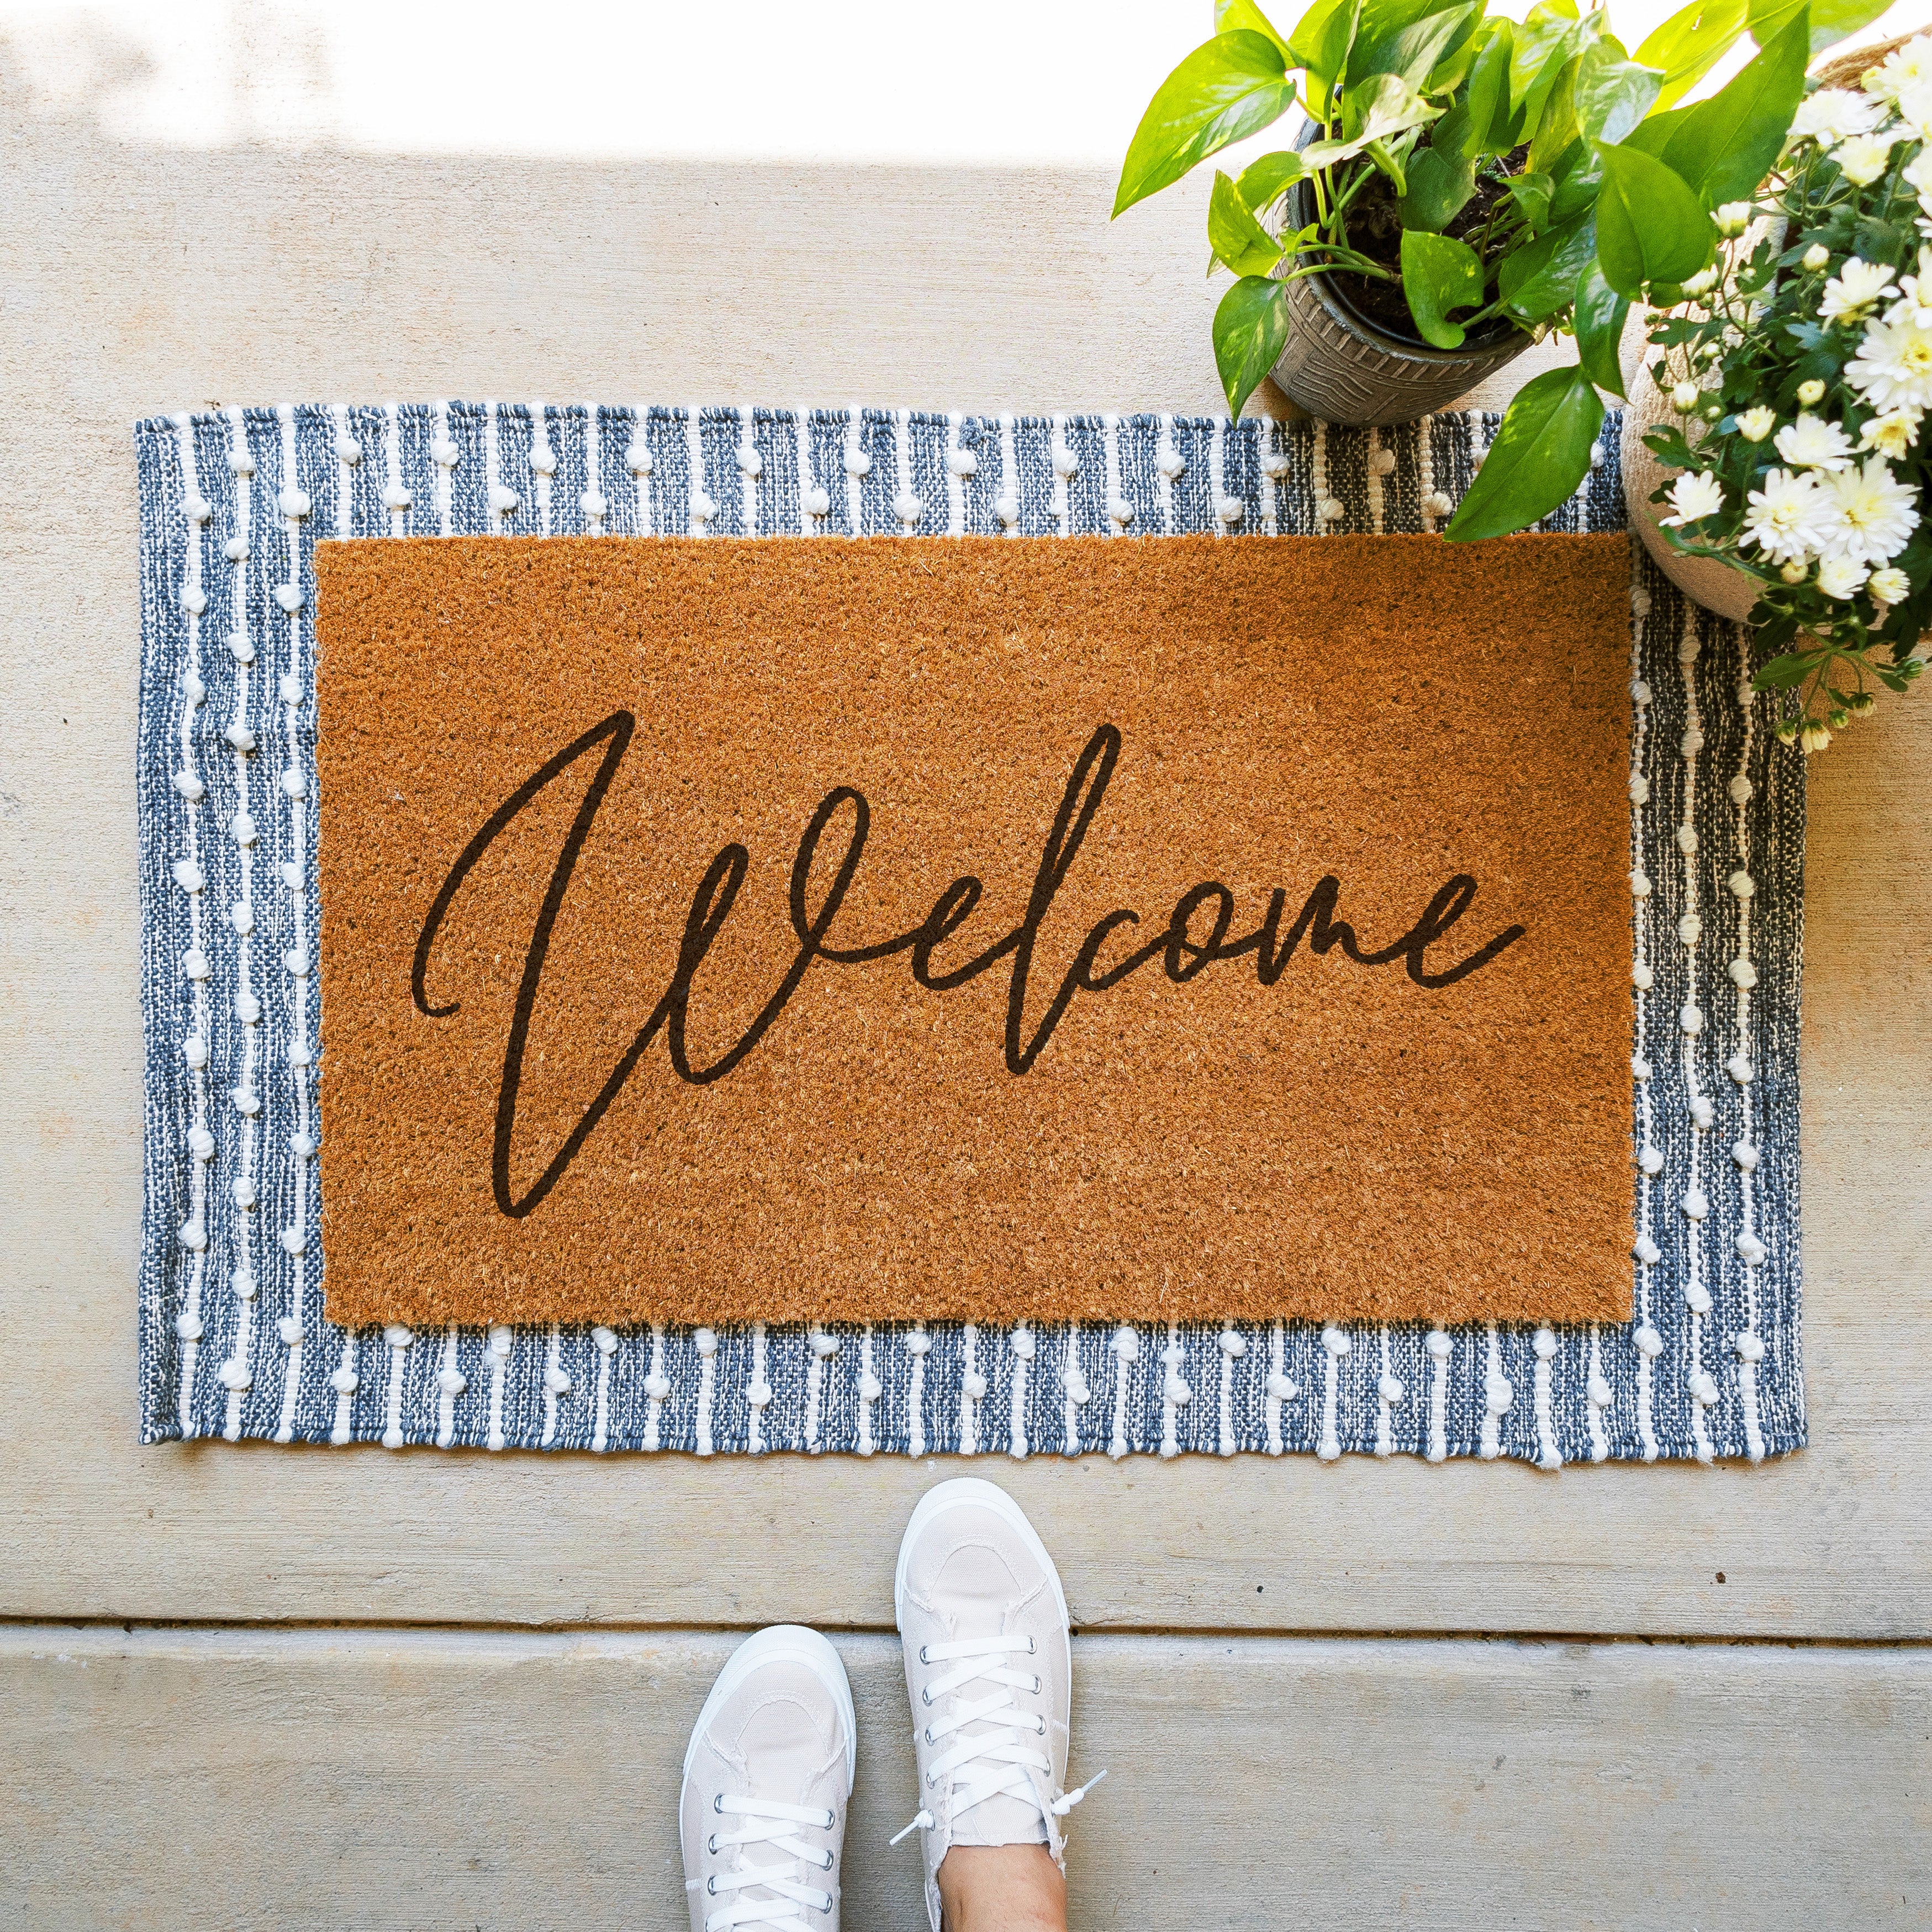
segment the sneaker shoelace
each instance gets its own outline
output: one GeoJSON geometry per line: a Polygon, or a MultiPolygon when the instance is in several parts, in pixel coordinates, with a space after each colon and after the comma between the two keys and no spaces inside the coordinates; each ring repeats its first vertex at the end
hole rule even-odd
{"type": "MultiPolygon", "coordinates": [[[[1028,1741],[1046,1736],[1045,1715],[1021,1709],[1014,1696],[1016,1690],[1037,1695],[1042,1684],[1037,1672],[1012,1668],[1005,1659],[1035,1652],[1030,1636],[1006,1635],[958,1640],[922,1646],[919,1656],[924,1664],[956,1664],[923,1688],[921,1700],[928,1708],[979,1682],[1000,1687],[976,1701],[963,1699],[950,1714],[935,1718],[923,1727],[924,1741],[932,1747],[959,1732],[959,1741],[933,1760],[924,1774],[926,1784],[935,1789],[950,1781],[952,1820],[994,1796],[1008,1796],[1037,1807],[1051,1830],[1051,1818],[1064,1816],[1107,1774],[1104,1769],[1084,1786],[1049,1801],[1044,1800],[1028,1773],[1036,1770],[1052,1779],[1052,1759],[1042,1747],[1028,1741]],[[969,1725],[980,1727],[974,1736],[963,1735],[969,1725]]],[[[932,1830],[937,1821],[931,1808],[923,1806],[912,1821],[888,1842],[895,1846],[915,1830],[932,1830]]]]}
{"type": "Polygon", "coordinates": [[[832,1892],[803,1882],[800,1865],[828,1873],[833,1867],[833,1853],[797,1838],[794,1827],[830,1830],[836,1821],[832,1810],[760,1798],[721,1794],[714,1798],[714,1811],[748,1821],[741,1831],[710,1834],[706,1848],[713,1853],[762,1844],[784,1856],[784,1863],[754,1865],[741,1851],[736,1869],[714,1874],[704,1882],[706,1894],[716,1898],[756,1886],[776,1895],[766,1900],[736,1898],[706,1916],[706,1932],[731,1932],[731,1928],[756,1926],[770,1932],[823,1932],[810,1926],[797,1906],[821,1915],[830,1912],[835,1900],[832,1892]]]}

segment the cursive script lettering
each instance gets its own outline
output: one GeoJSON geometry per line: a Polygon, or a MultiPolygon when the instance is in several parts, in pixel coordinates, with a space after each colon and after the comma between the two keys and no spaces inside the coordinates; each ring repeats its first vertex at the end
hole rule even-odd
{"type": "Polygon", "coordinates": [[[427,981],[436,939],[466,878],[491,844],[552,783],[595,751],[602,754],[554,864],[525,955],[506,1047],[494,1122],[491,1179],[497,1208],[513,1219],[530,1214],[554,1188],[659,1034],[678,1077],[700,1088],[726,1077],[746,1060],[776,1022],[815,961],[836,966],[864,964],[908,952],[915,983],[935,994],[953,990],[1010,961],[1004,1034],[1004,1062],[1010,1075],[1024,1076],[1037,1062],[1077,995],[1102,994],[1156,959],[1172,983],[1186,986],[1213,965],[1253,955],[1258,982],[1274,986],[1299,946],[1373,968],[1401,962],[1410,980],[1432,991],[1451,986],[1488,964],[1525,933],[1520,924],[1508,927],[1453,964],[1431,970],[1425,955],[1462,919],[1478,889],[1474,878],[1460,872],[1444,882],[1411,928],[1384,947],[1364,948],[1351,924],[1337,916],[1341,882],[1331,873],[1316,882],[1284,931],[1288,895],[1276,888],[1257,928],[1234,938],[1234,894],[1220,880],[1203,880],[1181,895],[1161,928],[1103,967],[1101,957],[1118,935],[1141,926],[1136,911],[1120,908],[1092,925],[1029,1032],[1025,1019],[1040,934],[1102,803],[1121,752],[1121,733],[1109,723],[1096,728],[1077,758],[1046,839],[1020,923],[952,967],[935,966],[934,953],[962,933],[983,897],[983,881],[970,874],[954,879],[910,930],[861,944],[832,944],[831,932],[858,872],[871,827],[870,805],[856,788],[841,785],[825,795],[800,836],[790,872],[788,909],[796,952],[769,997],[736,1042],[705,1066],[692,1065],[686,1026],[693,980],[734,907],[750,866],[746,846],[728,843],[716,855],[694,891],[667,989],[544,1169],[520,1196],[512,1190],[510,1164],[526,1042],[550,938],[576,864],[635,731],[633,714],[620,710],[565,746],[506,800],[465,848],[437,892],[417,938],[410,982],[415,1007],[432,1021],[454,1016],[460,1004],[431,1004],[427,981]],[[837,825],[844,842],[828,884],[814,898],[820,847],[837,825]]]}

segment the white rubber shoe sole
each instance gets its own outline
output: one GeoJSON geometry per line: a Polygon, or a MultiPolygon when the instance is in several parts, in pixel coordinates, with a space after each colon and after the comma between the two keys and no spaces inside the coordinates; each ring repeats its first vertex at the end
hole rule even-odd
{"type": "Polygon", "coordinates": [[[1070,1679],[1070,1618],[1056,1564],[1024,1513],[1006,1492],[989,1481],[976,1477],[946,1480],[926,1492],[914,1510],[903,1535],[894,1574],[895,1623],[902,1622],[905,1575],[909,1553],[918,1534],[935,1516],[962,1502],[990,1509],[1014,1529],[1051,1579],[1064,1628],[1068,1629],[1068,1668],[1070,1679]]]}
{"type": "Polygon", "coordinates": [[[776,1660],[800,1663],[808,1666],[832,1694],[842,1714],[844,1728],[848,1798],[854,1786],[856,1769],[856,1716],[847,1674],[837,1652],[825,1637],[815,1630],[804,1626],[777,1625],[760,1630],[738,1647],[721,1670],[692,1728],[683,1762],[682,1778],[688,1782],[692,1758],[698,1742],[722,1702],[763,1664],[776,1660]]]}

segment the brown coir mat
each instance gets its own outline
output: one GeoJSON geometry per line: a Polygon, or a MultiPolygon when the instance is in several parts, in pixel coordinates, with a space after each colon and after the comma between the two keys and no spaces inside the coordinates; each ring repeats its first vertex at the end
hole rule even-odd
{"type": "Polygon", "coordinates": [[[325,544],[318,548],[326,1292],[338,1322],[1244,1318],[1628,1319],[1630,1225],[1626,541],[1549,535],[1456,548],[1429,537],[908,542],[467,539],[325,544]]]}

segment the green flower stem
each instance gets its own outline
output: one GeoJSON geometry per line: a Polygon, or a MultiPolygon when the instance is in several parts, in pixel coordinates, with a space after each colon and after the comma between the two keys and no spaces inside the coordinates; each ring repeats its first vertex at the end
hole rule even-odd
{"type": "Polygon", "coordinates": [[[1830,710],[1842,707],[1847,694],[1838,688],[1831,675],[1841,659],[1851,665],[1856,678],[1857,693],[1862,695],[1866,688],[1866,664],[1862,650],[1849,651],[1832,647],[1822,661],[1809,676],[1802,694],[1801,718],[1802,721],[1823,722],[1830,710]]]}

